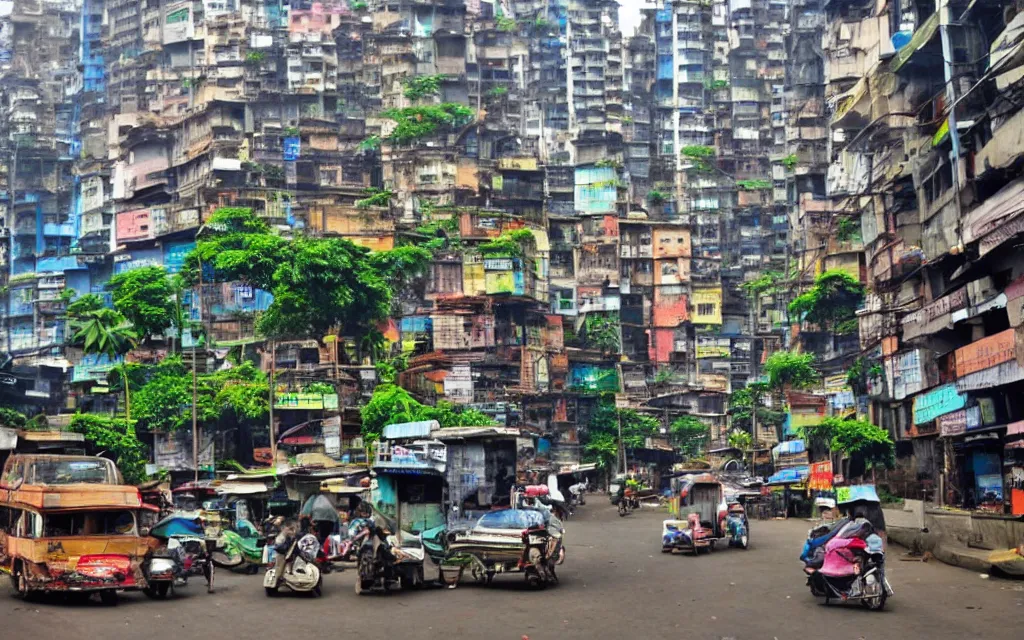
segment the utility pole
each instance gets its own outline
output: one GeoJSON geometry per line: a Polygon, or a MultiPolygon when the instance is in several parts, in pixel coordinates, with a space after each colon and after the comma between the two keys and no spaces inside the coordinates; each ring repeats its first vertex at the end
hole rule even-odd
{"type": "MultiPolygon", "coordinates": [[[[194,471],[194,481],[197,483],[199,479],[199,435],[197,413],[197,402],[198,398],[197,389],[197,336],[192,335],[192,428],[193,450],[192,454],[194,471]]],[[[198,296],[197,298],[198,320],[201,325],[203,316],[202,305],[203,275],[203,268],[201,259],[200,257],[199,264],[198,296]]]]}
{"type": "Polygon", "coordinates": [[[270,375],[268,388],[269,392],[269,428],[271,456],[271,467],[276,470],[276,457],[277,451],[276,438],[274,426],[274,397],[275,375],[276,353],[276,343],[271,340],[271,352],[270,375]]]}

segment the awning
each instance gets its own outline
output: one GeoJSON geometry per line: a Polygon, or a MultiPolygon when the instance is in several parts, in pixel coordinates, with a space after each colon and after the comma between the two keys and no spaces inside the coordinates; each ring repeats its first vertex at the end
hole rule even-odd
{"type": "Polygon", "coordinates": [[[889,70],[894,73],[904,66],[916,52],[930,42],[932,38],[938,30],[939,24],[939,12],[934,12],[914,33],[909,43],[897,52],[889,64],[889,70]]]}
{"type": "Polygon", "coordinates": [[[867,124],[871,111],[871,103],[867,76],[860,79],[848,92],[838,98],[834,115],[830,123],[833,128],[858,128],[867,124]]]}
{"type": "Polygon", "coordinates": [[[1024,229],[1024,220],[1019,219],[1024,210],[1024,178],[1020,178],[1009,184],[968,213],[964,218],[963,227],[963,241],[968,244],[977,241],[979,245],[979,257],[984,255],[1024,229]]]}
{"type": "Polygon", "coordinates": [[[251,495],[270,492],[270,490],[265,483],[261,482],[225,481],[216,487],[216,490],[219,495],[251,495]]]}

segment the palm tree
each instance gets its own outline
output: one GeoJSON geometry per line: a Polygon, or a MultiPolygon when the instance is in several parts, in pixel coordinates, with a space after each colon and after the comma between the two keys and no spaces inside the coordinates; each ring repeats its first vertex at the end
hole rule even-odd
{"type": "MultiPolygon", "coordinates": [[[[740,449],[744,464],[746,466],[748,453],[752,452],[754,443],[753,438],[750,433],[740,430],[735,430],[729,434],[728,439],[729,446],[740,449]]],[[[752,458],[751,465],[752,467],[752,458]]]]}
{"type": "MultiPolygon", "coordinates": [[[[86,354],[105,355],[112,361],[128,352],[138,344],[139,336],[132,326],[123,315],[112,309],[102,308],[88,310],[74,316],[70,321],[74,333],[71,339],[72,345],[81,347],[86,354]]],[[[130,420],[130,409],[129,386],[126,368],[121,367],[122,375],[125,388],[126,419],[130,420]]]]}

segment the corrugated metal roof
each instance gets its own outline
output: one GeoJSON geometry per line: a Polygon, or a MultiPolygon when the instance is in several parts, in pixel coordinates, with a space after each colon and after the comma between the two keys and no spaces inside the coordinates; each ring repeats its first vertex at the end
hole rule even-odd
{"type": "Polygon", "coordinates": [[[391,424],[384,427],[383,436],[386,439],[409,439],[429,437],[432,431],[440,429],[439,423],[435,420],[425,421],[391,424]]]}

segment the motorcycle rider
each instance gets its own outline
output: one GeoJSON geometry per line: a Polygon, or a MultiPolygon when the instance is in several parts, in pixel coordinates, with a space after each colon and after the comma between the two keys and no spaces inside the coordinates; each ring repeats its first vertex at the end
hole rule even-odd
{"type": "Polygon", "coordinates": [[[275,586],[280,586],[286,566],[288,553],[293,541],[300,533],[299,523],[290,519],[283,524],[280,531],[274,539],[275,561],[275,586]]]}

